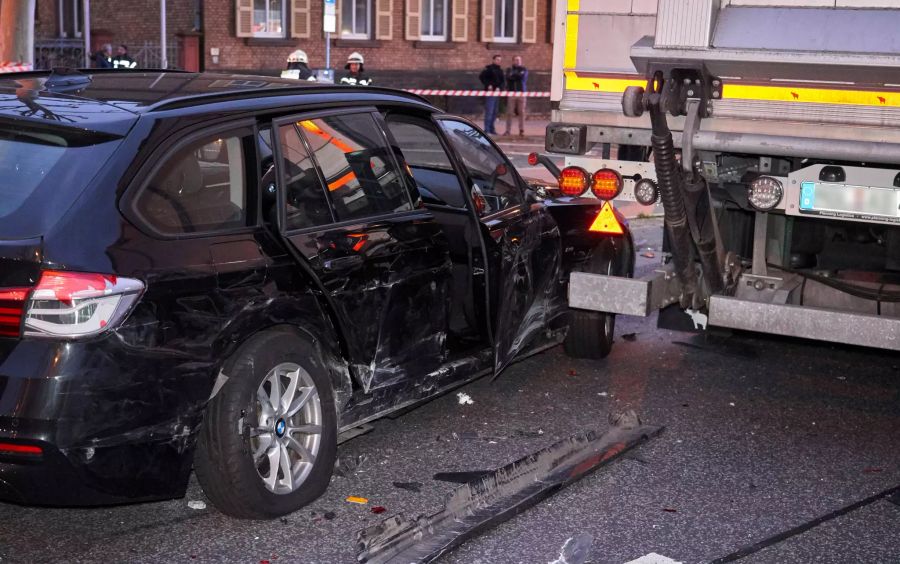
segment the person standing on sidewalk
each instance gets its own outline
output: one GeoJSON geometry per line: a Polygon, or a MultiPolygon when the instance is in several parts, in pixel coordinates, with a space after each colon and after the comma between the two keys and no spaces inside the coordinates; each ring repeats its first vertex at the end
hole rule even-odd
{"type": "Polygon", "coordinates": [[[354,52],[349,55],[345,68],[349,73],[340,79],[340,84],[364,86],[368,86],[372,84],[372,79],[367,76],[364,71],[364,58],[359,52],[354,52]]]}
{"type": "MultiPolygon", "coordinates": [[[[507,69],[505,77],[507,90],[513,92],[527,92],[527,82],[528,72],[527,68],[522,65],[522,57],[517,55],[513,59],[513,65],[507,69]]],[[[518,115],[519,133],[519,137],[524,136],[524,127],[526,107],[526,98],[524,97],[507,97],[507,114],[505,136],[511,135],[512,122],[514,113],[518,115]]]]}
{"type": "Polygon", "coordinates": [[[127,46],[123,44],[117,47],[116,56],[112,58],[112,66],[116,69],[133,69],[137,67],[137,62],[129,56],[127,46]]]}
{"type": "MultiPolygon", "coordinates": [[[[501,55],[494,55],[491,64],[485,66],[479,75],[479,79],[482,83],[487,91],[491,91],[502,90],[504,83],[504,73],[501,66],[502,60],[501,55]]],[[[496,135],[495,124],[499,102],[498,96],[485,96],[485,111],[484,128],[486,133],[496,135]]]]}

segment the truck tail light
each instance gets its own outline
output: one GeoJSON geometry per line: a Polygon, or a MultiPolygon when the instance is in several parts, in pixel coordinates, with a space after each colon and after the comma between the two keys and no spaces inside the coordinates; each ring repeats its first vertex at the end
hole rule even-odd
{"type": "Polygon", "coordinates": [[[29,336],[44,337],[66,337],[73,338],[95,335],[115,326],[124,319],[144,289],[142,281],[105,274],[59,271],[44,271],[37,285],[32,291],[24,312],[24,333],[29,336]]]}
{"type": "Polygon", "coordinates": [[[609,235],[623,235],[624,231],[623,227],[616,215],[610,202],[606,201],[590,226],[588,231],[609,235]]]}
{"type": "Polygon", "coordinates": [[[39,456],[43,454],[42,447],[17,443],[12,443],[0,442],[0,455],[8,454],[9,455],[22,455],[39,456]]]}
{"type": "Polygon", "coordinates": [[[5,288],[0,290],[0,336],[9,337],[18,337],[20,334],[22,317],[30,288],[5,288]]]}
{"type": "Polygon", "coordinates": [[[611,200],[618,196],[623,187],[623,180],[621,175],[615,170],[605,168],[597,171],[592,175],[591,189],[593,193],[598,199],[605,200],[611,200]]]}
{"type": "Polygon", "coordinates": [[[575,166],[570,166],[563,169],[560,173],[558,180],[558,185],[560,190],[565,196],[576,197],[580,196],[587,190],[590,183],[590,175],[583,168],[575,166]]]}
{"type": "Polygon", "coordinates": [[[538,153],[534,152],[530,152],[527,158],[527,161],[530,166],[536,166],[539,162],[538,153]]]}

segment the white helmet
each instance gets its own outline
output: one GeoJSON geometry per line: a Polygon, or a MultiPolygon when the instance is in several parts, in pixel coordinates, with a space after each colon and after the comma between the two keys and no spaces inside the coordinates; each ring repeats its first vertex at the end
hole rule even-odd
{"type": "Polygon", "coordinates": [[[354,52],[349,55],[347,60],[347,64],[354,63],[364,64],[364,59],[362,55],[358,52],[354,52]]]}
{"type": "Polygon", "coordinates": [[[308,57],[305,51],[298,49],[291,53],[287,58],[288,63],[294,62],[308,64],[308,57]]]}

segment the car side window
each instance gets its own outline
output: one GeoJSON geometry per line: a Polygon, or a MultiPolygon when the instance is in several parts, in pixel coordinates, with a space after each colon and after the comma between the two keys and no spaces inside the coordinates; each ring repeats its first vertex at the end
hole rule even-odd
{"type": "Polygon", "coordinates": [[[415,181],[423,200],[427,204],[434,204],[465,208],[466,204],[463,188],[453,167],[449,156],[441,143],[439,135],[434,125],[430,120],[420,117],[398,114],[389,114],[386,119],[388,129],[398,145],[415,181]]]}
{"type": "Polygon", "coordinates": [[[490,142],[482,133],[467,123],[442,118],[439,122],[466,169],[472,182],[473,200],[482,215],[513,207],[524,202],[524,197],[511,166],[505,157],[490,142]],[[480,204],[485,205],[482,212],[480,204]]]}
{"type": "Polygon", "coordinates": [[[326,194],[319,177],[314,163],[302,140],[297,124],[291,123],[281,126],[279,130],[285,198],[285,226],[286,230],[299,229],[327,224],[333,221],[326,194]]]}
{"type": "Polygon", "coordinates": [[[134,208],[149,225],[161,233],[174,235],[190,233],[228,230],[247,226],[247,193],[246,168],[243,137],[235,135],[217,135],[193,142],[169,156],[147,184],[143,186],[135,198],[134,208]]]}
{"type": "Polygon", "coordinates": [[[304,136],[323,175],[337,221],[341,221],[411,210],[412,205],[403,175],[399,171],[384,136],[370,113],[337,115],[301,121],[296,124],[304,136]]]}

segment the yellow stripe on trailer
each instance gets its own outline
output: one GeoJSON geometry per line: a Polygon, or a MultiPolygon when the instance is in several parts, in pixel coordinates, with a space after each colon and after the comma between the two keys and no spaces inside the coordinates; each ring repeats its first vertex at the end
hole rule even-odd
{"type": "MultiPolygon", "coordinates": [[[[796,102],[884,107],[900,107],[900,91],[863,90],[851,89],[825,89],[806,86],[727,83],[723,87],[722,98],[729,100],[742,100],[796,102]]],[[[646,79],[641,77],[627,78],[620,76],[613,77],[601,75],[580,75],[573,71],[567,71],[565,85],[567,90],[609,93],[623,93],[628,86],[646,86],[646,79]]]]}

